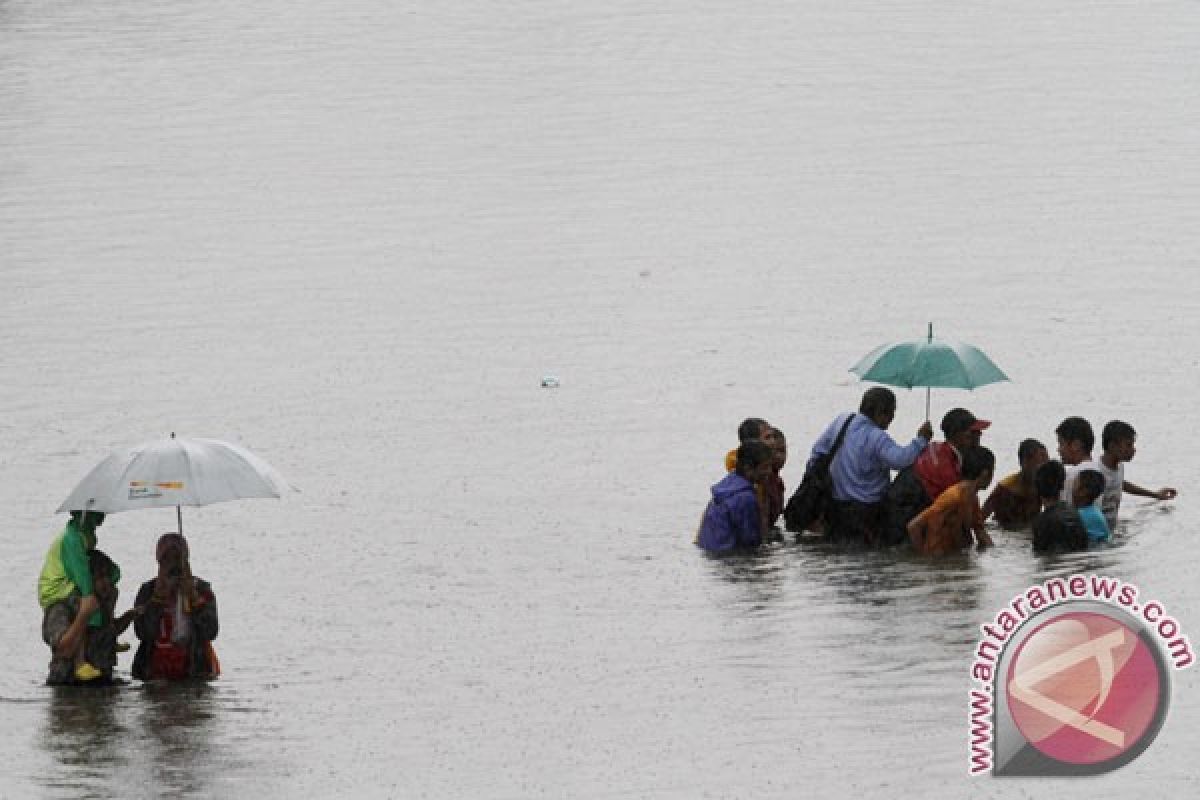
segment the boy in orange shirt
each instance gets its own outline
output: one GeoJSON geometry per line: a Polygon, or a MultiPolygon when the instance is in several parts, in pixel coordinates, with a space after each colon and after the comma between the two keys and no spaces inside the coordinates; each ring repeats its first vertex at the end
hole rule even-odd
{"type": "Polygon", "coordinates": [[[981,446],[971,446],[963,453],[961,481],[944,491],[935,501],[908,524],[909,536],[917,552],[926,555],[943,555],[956,552],[970,545],[973,531],[979,550],[994,544],[983,526],[977,493],[990,486],[994,470],[994,456],[990,450],[981,446]]]}

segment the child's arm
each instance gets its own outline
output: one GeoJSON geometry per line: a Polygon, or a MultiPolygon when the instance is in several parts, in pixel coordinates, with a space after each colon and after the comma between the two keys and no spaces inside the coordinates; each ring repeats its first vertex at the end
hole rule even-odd
{"type": "Polygon", "coordinates": [[[996,486],[988,496],[981,510],[982,519],[985,520],[991,516],[995,511],[995,507],[997,500],[997,494],[1001,490],[999,486],[996,486]]]}
{"type": "Polygon", "coordinates": [[[995,545],[986,529],[984,522],[987,516],[980,511],[977,493],[972,492],[968,496],[969,507],[968,512],[978,549],[982,550],[995,545]]]}
{"type": "Polygon", "coordinates": [[[995,514],[1003,515],[1010,514],[1013,500],[1012,494],[1007,487],[998,482],[989,494],[981,509],[981,519],[986,520],[995,514]]]}
{"type": "Polygon", "coordinates": [[[114,618],[112,624],[115,636],[119,636],[126,631],[135,618],[144,612],[144,608],[135,607],[130,609],[118,617],[114,618]]]}
{"type": "Polygon", "coordinates": [[[930,509],[926,509],[907,524],[907,531],[914,548],[920,553],[925,553],[925,542],[929,524],[929,515],[930,509]]]}
{"type": "Polygon", "coordinates": [[[1129,494],[1161,500],[1167,500],[1174,499],[1177,495],[1176,489],[1169,487],[1165,487],[1155,491],[1149,490],[1125,480],[1122,486],[1123,491],[1129,494]]]}

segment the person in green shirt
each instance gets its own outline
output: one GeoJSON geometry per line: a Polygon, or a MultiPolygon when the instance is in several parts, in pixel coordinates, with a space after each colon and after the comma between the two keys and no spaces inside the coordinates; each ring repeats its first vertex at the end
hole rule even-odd
{"type": "MultiPolygon", "coordinates": [[[[70,520],[48,549],[38,584],[38,599],[43,612],[43,638],[52,651],[50,681],[56,682],[56,665],[70,664],[74,680],[85,682],[94,680],[104,674],[85,659],[85,651],[89,628],[100,628],[105,622],[97,600],[88,554],[97,547],[96,528],[103,524],[105,514],[98,512],[72,511],[70,520]]],[[[112,582],[119,580],[119,569],[113,564],[112,582]]]]}

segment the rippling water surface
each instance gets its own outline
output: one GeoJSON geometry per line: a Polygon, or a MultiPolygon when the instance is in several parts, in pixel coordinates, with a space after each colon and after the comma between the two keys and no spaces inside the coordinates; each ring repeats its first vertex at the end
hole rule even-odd
{"type": "MultiPolygon", "coordinates": [[[[1193,631],[1200,630],[1194,563],[1200,225],[1200,11],[1190,3],[614,3],[588,8],[549,3],[42,3],[0,0],[0,468],[6,516],[0,587],[0,796],[377,797],[1012,797],[1192,796],[1200,692],[1194,670],[1177,674],[1168,724],[1144,756],[1105,778],[1048,783],[966,779],[967,671],[980,625],[1021,589],[1048,576],[1093,569],[1139,584],[1193,631]],[[984,437],[1007,471],[1024,436],[1049,442],[1064,415],[1128,419],[1140,432],[1129,480],[1181,490],[1170,505],[1127,498],[1115,548],[1068,559],[1036,560],[1025,535],[999,533],[996,550],[933,563],[905,556],[830,553],[819,543],[777,545],[751,557],[714,561],[695,552],[690,536],[741,417],[765,415],[790,437],[789,490],[816,434],[862,393],[844,370],[880,341],[919,336],[931,319],[942,333],[982,345],[1014,380],[973,393],[935,392],[934,417],[959,403],[996,422],[984,437]],[[64,495],[109,449],[172,432],[237,440],[277,465],[302,491],[281,501],[247,501],[185,512],[195,571],[212,582],[221,607],[223,679],[208,687],[49,690],[33,586],[64,495]]],[[[153,571],[153,542],[175,519],[169,511],[112,515],[100,543],[124,568],[123,604],[153,571]]],[[[916,430],[925,398],[901,391],[896,437],[916,430]]]]}

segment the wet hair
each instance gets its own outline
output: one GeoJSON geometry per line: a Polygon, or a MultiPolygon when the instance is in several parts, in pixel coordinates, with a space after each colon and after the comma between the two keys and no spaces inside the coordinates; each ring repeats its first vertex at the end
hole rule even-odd
{"type": "Polygon", "coordinates": [[[758,439],[761,436],[763,427],[767,426],[766,421],[760,418],[746,418],[739,426],[737,431],[739,442],[745,442],[758,439]]]}
{"type": "Polygon", "coordinates": [[[170,549],[177,549],[180,553],[182,560],[186,562],[189,557],[189,548],[186,539],[179,533],[173,531],[162,534],[159,539],[156,545],[155,552],[156,561],[161,563],[170,549]]]}
{"type": "Polygon", "coordinates": [[[961,408],[956,408],[947,412],[943,418],[940,426],[944,436],[948,439],[953,437],[960,433],[969,429],[972,424],[976,421],[976,417],[968,410],[961,408]]]}
{"type": "Polygon", "coordinates": [[[863,394],[859,409],[860,413],[872,419],[881,414],[893,412],[896,408],[897,403],[895,394],[891,390],[884,387],[872,387],[863,394]]]}
{"type": "Polygon", "coordinates": [[[1056,434],[1068,442],[1077,441],[1081,442],[1085,450],[1089,452],[1093,449],[1095,440],[1093,430],[1089,422],[1082,418],[1073,416],[1065,419],[1055,430],[1056,434]]]}
{"type": "Polygon", "coordinates": [[[1029,438],[1022,441],[1018,448],[1017,454],[1019,464],[1023,462],[1040,450],[1046,450],[1045,446],[1039,441],[1035,439],[1029,438]]]}
{"type": "Polygon", "coordinates": [[[773,459],[773,452],[770,446],[760,440],[755,439],[742,443],[737,450],[736,472],[744,476],[747,471],[773,459]]]}
{"type": "Polygon", "coordinates": [[[995,460],[994,455],[990,449],[982,446],[969,446],[964,450],[961,471],[962,479],[973,480],[978,478],[986,471],[994,470],[995,460]]]}
{"type": "Polygon", "coordinates": [[[1102,446],[1103,450],[1107,451],[1111,445],[1115,444],[1122,441],[1130,441],[1136,438],[1136,432],[1132,426],[1120,420],[1112,420],[1105,425],[1102,431],[1102,446]]]}
{"type": "Polygon", "coordinates": [[[1054,459],[1048,461],[1040,466],[1035,475],[1035,484],[1040,498],[1055,498],[1060,495],[1065,484],[1065,469],[1061,461],[1054,459]]]}
{"type": "Polygon", "coordinates": [[[89,569],[92,575],[106,575],[111,576],[115,568],[115,564],[107,554],[100,550],[90,550],[88,554],[89,569]]]}
{"type": "Polygon", "coordinates": [[[1076,477],[1076,485],[1081,486],[1087,491],[1087,502],[1091,503],[1104,492],[1105,484],[1105,480],[1103,475],[1097,470],[1088,469],[1080,472],[1076,477]]]}

